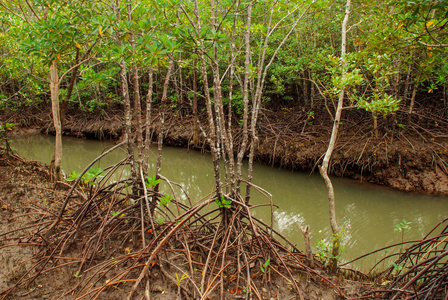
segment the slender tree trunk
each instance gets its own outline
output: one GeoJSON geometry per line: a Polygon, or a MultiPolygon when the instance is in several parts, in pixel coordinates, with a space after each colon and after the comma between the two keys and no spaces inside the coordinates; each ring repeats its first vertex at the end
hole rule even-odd
{"type": "Polygon", "coordinates": [[[134,112],[136,119],[137,148],[138,158],[139,163],[142,163],[143,155],[143,147],[144,149],[143,140],[143,136],[142,127],[143,129],[142,117],[141,104],[139,88],[139,78],[137,66],[133,66],[132,70],[133,72],[133,94],[134,108],[134,112]]]}
{"type": "MultiPolygon", "coordinates": [[[[139,78],[137,66],[134,64],[132,67],[133,92],[134,115],[136,123],[136,130],[137,152],[137,160],[141,165],[143,154],[143,139],[142,126],[143,128],[142,119],[141,104],[140,100],[139,83],[139,78]]],[[[132,20],[132,4],[126,4],[127,10],[128,21],[131,22],[132,20]]],[[[135,45],[134,34],[131,32],[129,36],[129,43],[135,52],[135,45]]]]}
{"type": "MultiPolygon", "coordinates": [[[[334,273],[337,269],[340,246],[340,233],[336,217],[335,201],[334,188],[328,174],[328,169],[330,160],[336,144],[341,116],[343,106],[343,102],[345,94],[345,90],[343,88],[340,92],[332,132],[327,150],[324,157],[322,164],[319,168],[320,173],[325,183],[328,192],[329,212],[330,227],[331,227],[333,235],[333,243],[332,256],[330,260],[330,271],[334,273]]],[[[346,7],[344,19],[342,25],[342,32],[341,55],[343,62],[343,72],[346,72],[346,65],[345,61],[346,49],[346,43],[347,25],[350,12],[350,8],[351,0],[346,0],[346,7]]]]}
{"type": "Polygon", "coordinates": [[[60,114],[59,97],[59,86],[60,84],[58,74],[58,69],[56,60],[55,59],[50,67],[50,86],[52,109],[53,121],[55,129],[55,145],[53,159],[51,163],[51,167],[53,179],[55,182],[61,180],[62,176],[61,164],[62,160],[62,130],[60,114]]]}
{"type": "Polygon", "coordinates": [[[325,183],[328,193],[330,226],[333,234],[333,248],[331,261],[330,266],[331,272],[336,272],[337,268],[337,264],[339,253],[339,241],[337,238],[339,234],[339,229],[336,218],[335,201],[334,189],[330,178],[328,174],[328,168],[332,153],[335,147],[337,137],[338,133],[339,125],[342,109],[342,106],[345,90],[341,90],[339,97],[338,104],[330,140],[326,153],[321,166],[319,168],[320,173],[325,183]]]}
{"type": "MultiPolygon", "coordinates": [[[[168,88],[171,76],[172,76],[172,71],[174,67],[174,57],[172,58],[168,57],[169,61],[169,66],[168,64],[167,73],[164,82],[162,96],[160,104],[160,108],[159,113],[161,125],[158,135],[158,151],[156,165],[156,179],[160,178],[162,162],[162,154],[163,140],[163,136],[165,132],[165,111],[167,104],[166,105],[167,98],[168,88]]],[[[176,21],[176,28],[179,24],[180,16],[180,9],[178,9],[177,15],[178,17],[176,21]]],[[[154,190],[157,192],[159,191],[159,185],[157,185],[154,190]]]]}
{"type": "MultiPolygon", "coordinates": [[[[218,52],[216,43],[213,44],[214,57],[214,61],[212,64],[213,67],[214,89],[215,110],[216,122],[218,133],[218,144],[221,144],[222,153],[222,157],[226,173],[226,182],[234,182],[234,156],[233,149],[230,145],[228,134],[226,127],[226,121],[224,113],[224,108],[222,100],[222,94],[221,79],[220,75],[219,68],[218,52]],[[228,160],[228,165],[227,167],[226,156],[228,160]]],[[[212,24],[213,30],[217,30],[218,24],[216,23],[215,8],[215,1],[213,0],[211,1],[212,19],[212,24]]],[[[233,66],[233,60],[229,63],[233,66]]]]}
{"type": "Polygon", "coordinates": [[[261,105],[261,101],[265,84],[267,73],[271,65],[276,58],[278,52],[283,46],[291,34],[295,29],[298,23],[309,9],[309,7],[304,10],[299,18],[295,20],[287,34],[283,36],[282,40],[275,50],[268,63],[264,66],[266,55],[266,51],[268,48],[268,43],[270,35],[272,34],[277,24],[271,29],[272,21],[274,11],[272,8],[267,31],[268,32],[265,38],[258,65],[257,76],[257,81],[252,103],[251,128],[251,144],[249,153],[248,174],[247,180],[249,184],[246,187],[246,202],[249,202],[250,196],[250,184],[252,179],[253,165],[256,150],[258,143],[257,129],[256,128],[258,116],[261,105]]]}
{"type": "MultiPolygon", "coordinates": [[[[220,199],[222,194],[221,189],[221,185],[219,164],[220,154],[217,149],[216,140],[217,142],[215,123],[212,109],[211,104],[207,74],[207,67],[205,59],[204,48],[203,42],[199,39],[200,48],[198,52],[199,52],[199,56],[201,65],[201,71],[203,83],[204,94],[209,124],[210,131],[208,140],[210,145],[213,161],[215,182],[216,186],[217,196],[220,199]]],[[[195,23],[196,34],[199,38],[200,35],[201,27],[198,4],[198,0],[194,0],[194,14],[196,17],[196,25],[195,23]]]]}
{"type": "MultiPolygon", "coordinates": [[[[156,166],[156,179],[159,179],[160,171],[161,173],[162,158],[163,136],[165,132],[165,112],[168,88],[169,82],[171,77],[172,71],[174,65],[174,61],[170,60],[168,67],[166,76],[164,82],[162,96],[161,100],[160,105],[159,115],[161,124],[158,135],[158,152],[156,166]]],[[[158,185],[155,187],[155,191],[158,191],[159,186],[158,185]]]]}
{"type": "Polygon", "coordinates": [[[122,59],[119,64],[120,68],[120,72],[121,94],[124,103],[125,123],[125,138],[127,142],[128,150],[128,155],[133,155],[132,142],[132,126],[131,107],[129,94],[129,90],[127,78],[127,73],[126,64],[124,60],[122,59]]]}
{"type": "Polygon", "coordinates": [[[197,94],[198,90],[197,85],[197,67],[196,69],[197,60],[195,56],[193,59],[193,112],[194,118],[193,139],[193,143],[194,147],[198,147],[199,141],[199,128],[198,111],[197,94]]]}
{"type": "MultiPolygon", "coordinates": [[[[266,55],[266,50],[268,43],[268,36],[266,36],[264,43],[264,48],[259,63],[259,67],[257,73],[257,83],[253,94],[252,103],[251,124],[250,130],[251,136],[251,140],[249,153],[248,174],[247,181],[250,183],[252,179],[252,174],[255,151],[258,144],[258,139],[256,127],[258,114],[259,110],[259,102],[261,99],[261,95],[263,88],[264,82],[264,78],[262,75],[262,68],[263,68],[266,55]]],[[[246,43],[246,48],[249,43],[250,33],[250,19],[248,16],[248,23],[245,41],[246,43]]],[[[245,199],[246,203],[249,203],[250,197],[250,184],[247,184],[246,187],[245,199]]],[[[273,11],[271,10],[268,29],[271,27],[272,21],[273,11]]],[[[269,63],[264,70],[266,71],[269,66],[269,63]]]]}
{"type": "MultiPolygon", "coordinates": [[[[230,180],[230,184],[229,189],[231,196],[234,197],[237,195],[235,187],[235,175],[234,177],[235,169],[235,158],[232,129],[232,107],[233,87],[233,83],[235,71],[235,44],[236,22],[237,18],[235,17],[233,23],[231,41],[231,60],[229,80],[228,103],[228,123],[227,127],[228,131],[229,149],[229,155],[231,158],[229,167],[232,173],[230,180]]],[[[239,11],[239,7],[240,5],[239,0],[237,0],[236,5],[236,11],[239,11]]]]}
{"type": "Polygon", "coordinates": [[[373,127],[374,137],[377,138],[379,137],[378,128],[378,115],[377,117],[376,113],[372,113],[373,121],[373,127]]]}
{"type": "MultiPolygon", "coordinates": [[[[136,173],[134,161],[134,156],[132,136],[132,123],[131,106],[129,93],[129,89],[127,77],[127,70],[125,61],[122,58],[119,64],[120,70],[119,75],[121,86],[121,96],[124,106],[125,130],[125,140],[127,144],[127,149],[128,153],[131,157],[130,164],[131,162],[131,170],[132,178],[137,178],[136,173]]],[[[117,22],[120,22],[120,0],[116,0],[114,8],[114,12],[116,13],[117,22]]],[[[118,32],[116,38],[120,47],[122,44],[119,33],[118,32]]]]}
{"type": "MultiPolygon", "coordinates": [[[[221,113],[220,108],[222,107],[221,103],[220,92],[221,94],[220,88],[219,79],[219,64],[217,56],[217,50],[216,43],[213,43],[213,60],[211,61],[211,65],[213,77],[213,98],[214,102],[215,116],[214,114],[216,120],[215,124],[216,128],[216,145],[217,151],[221,156],[224,161],[225,159],[225,153],[220,150],[223,149],[223,133],[221,113]]],[[[215,0],[210,0],[210,16],[212,28],[215,32],[217,28],[215,12],[215,0]]]]}
{"type": "Polygon", "coordinates": [[[249,101],[249,90],[250,68],[250,59],[251,55],[250,40],[251,16],[252,7],[252,3],[249,3],[247,12],[246,29],[244,36],[245,44],[245,62],[243,87],[242,91],[243,109],[243,130],[242,134],[243,139],[238,153],[237,160],[237,171],[236,192],[239,196],[241,194],[240,187],[241,183],[243,159],[246,152],[249,137],[248,132],[249,101]]]}
{"type": "Polygon", "coordinates": [[[148,91],[146,97],[146,119],[145,126],[146,124],[145,139],[145,144],[143,158],[143,170],[145,175],[148,175],[149,171],[149,149],[151,141],[151,111],[152,105],[153,83],[153,69],[151,66],[148,73],[148,91]]]}
{"type": "Polygon", "coordinates": [[[302,227],[301,230],[302,231],[304,238],[306,255],[307,259],[307,263],[309,267],[314,268],[314,261],[311,246],[309,230],[309,226],[307,226],[303,229],[302,227]]]}
{"type": "Polygon", "coordinates": [[[412,95],[411,97],[409,111],[408,110],[409,117],[409,119],[411,114],[412,114],[415,103],[416,93],[417,93],[418,85],[416,82],[413,87],[412,95]]]}

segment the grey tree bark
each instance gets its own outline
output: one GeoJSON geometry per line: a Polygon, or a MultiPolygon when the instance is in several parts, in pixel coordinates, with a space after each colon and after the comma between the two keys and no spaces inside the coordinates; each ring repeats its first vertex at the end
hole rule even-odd
{"type": "Polygon", "coordinates": [[[153,83],[153,69],[151,66],[148,72],[148,91],[146,97],[146,116],[145,127],[146,125],[145,134],[145,141],[143,157],[143,170],[145,175],[147,175],[149,170],[149,150],[151,139],[151,111],[152,105],[153,83]]]}
{"type": "Polygon", "coordinates": [[[58,73],[57,61],[54,59],[50,67],[50,87],[52,108],[53,122],[55,129],[55,144],[53,160],[52,160],[50,168],[53,172],[52,173],[52,178],[55,182],[61,180],[62,176],[61,166],[62,160],[62,130],[60,114],[59,97],[59,89],[60,83],[58,73]]]}
{"type": "MultiPolygon", "coordinates": [[[[330,141],[322,163],[319,167],[320,174],[324,180],[328,192],[329,214],[330,225],[333,235],[333,241],[332,256],[330,259],[330,271],[334,273],[337,269],[337,266],[340,249],[340,230],[337,223],[335,205],[335,201],[334,188],[328,174],[329,163],[336,144],[343,105],[345,89],[340,90],[337,108],[335,115],[330,141]]],[[[341,55],[344,66],[344,73],[346,70],[344,59],[346,55],[346,41],[347,27],[350,11],[351,0],[347,0],[344,19],[342,25],[342,32],[341,55]]]]}

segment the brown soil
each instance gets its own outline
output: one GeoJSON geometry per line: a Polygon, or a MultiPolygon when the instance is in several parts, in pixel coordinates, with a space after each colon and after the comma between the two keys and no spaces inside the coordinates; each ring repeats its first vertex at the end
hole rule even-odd
{"type": "MultiPolygon", "coordinates": [[[[35,250],[30,246],[22,246],[21,243],[26,243],[25,240],[12,243],[8,242],[15,238],[28,235],[33,229],[22,230],[24,224],[31,225],[35,225],[39,215],[35,214],[39,206],[51,208],[54,204],[52,201],[54,194],[51,190],[51,186],[47,179],[47,173],[45,167],[35,162],[28,162],[16,156],[10,158],[0,154],[0,202],[1,206],[0,221],[1,247],[0,245],[0,260],[2,263],[0,270],[0,290],[4,290],[11,286],[15,280],[19,279],[33,264],[32,258],[35,250]],[[6,235],[7,232],[13,233],[6,235]]],[[[54,295],[57,290],[62,288],[59,284],[53,285],[47,289],[48,282],[58,283],[63,284],[58,280],[57,275],[44,280],[38,280],[32,287],[23,290],[16,294],[16,298],[32,299],[41,298],[48,298],[48,295],[54,295]]]]}
{"type": "MultiPolygon", "coordinates": [[[[387,186],[406,191],[413,191],[448,195],[448,122],[433,116],[427,112],[417,110],[411,119],[401,120],[395,119],[379,120],[379,134],[377,138],[372,133],[369,116],[361,115],[357,112],[344,113],[345,119],[340,127],[340,132],[336,148],[331,161],[330,172],[334,175],[387,186]],[[407,123],[406,127],[401,129],[399,122],[407,123]]],[[[304,110],[286,109],[279,111],[262,110],[258,126],[259,142],[255,159],[262,163],[289,169],[310,172],[314,172],[327,147],[332,124],[325,110],[314,110],[314,119],[308,119],[304,110]]],[[[120,139],[123,131],[122,112],[118,109],[94,114],[75,111],[68,111],[63,133],[66,135],[99,139],[120,139]]],[[[29,130],[38,130],[44,133],[54,133],[50,110],[37,111],[34,107],[32,111],[26,111],[20,114],[8,114],[0,115],[2,122],[15,122],[20,129],[18,134],[29,130]]],[[[193,136],[193,120],[192,116],[173,113],[167,123],[168,130],[164,139],[164,143],[171,146],[195,148],[191,143],[193,136]]],[[[241,129],[235,123],[233,136],[235,148],[241,142],[241,129]]],[[[208,151],[205,139],[201,137],[197,150],[208,151]]],[[[152,126],[154,133],[158,132],[159,124],[156,116],[152,126]]]]}

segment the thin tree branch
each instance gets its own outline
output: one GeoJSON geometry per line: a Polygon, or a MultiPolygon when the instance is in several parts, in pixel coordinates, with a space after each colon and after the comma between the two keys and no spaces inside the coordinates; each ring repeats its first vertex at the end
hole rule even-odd
{"type": "Polygon", "coordinates": [[[17,14],[9,8],[2,3],[0,1],[0,6],[1,6],[10,13],[15,16],[21,19],[31,26],[33,28],[35,28],[31,22],[26,18],[25,17],[18,14],[17,14]]]}
{"type": "Polygon", "coordinates": [[[26,0],[26,2],[28,6],[31,10],[35,16],[40,22],[41,20],[41,19],[36,12],[32,6],[29,2],[30,1],[26,0]]]}
{"type": "Polygon", "coordinates": [[[68,70],[61,75],[59,79],[58,84],[61,84],[63,78],[70,72],[77,67],[78,67],[84,63],[85,62],[93,58],[97,53],[96,51],[95,54],[91,57],[85,59],[81,61],[77,64],[68,69],[68,70]]]}

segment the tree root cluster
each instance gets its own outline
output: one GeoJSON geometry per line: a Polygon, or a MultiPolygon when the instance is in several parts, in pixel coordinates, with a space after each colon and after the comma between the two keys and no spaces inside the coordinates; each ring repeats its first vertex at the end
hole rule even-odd
{"type": "MultiPolygon", "coordinates": [[[[36,205],[31,213],[36,215],[34,223],[18,230],[23,233],[15,236],[13,232],[4,232],[2,248],[12,244],[34,248],[33,265],[21,274],[20,278],[11,286],[0,294],[4,298],[15,294],[16,289],[31,285],[41,276],[62,270],[69,272],[76,279],[75,283],[61,295],[76,299],[93,299],[104,298],[108,291],[121,291],[127,299],[149,299],[154,282],[162,278],[177,290],[175,297],[182,299],[223,299],[230,294],[239,297],[253,299],[295,297],[306,300],[310,288],[324,285],[333,298],[344,297],[344,293],[332,279],[322,271],[323,265],[317,261],[318,268],[310,268],[306,257],[294,245],[264,222],[252,216],[251,207],[239,199],[230,199],[232,205],[218,206],[212,193],[194,204],[185,194],[186,201],[180,201],[180,195],[176,195],[172,189],[174,198],[169,204],[161,203],[164,195],[151,189],[143,188],[142,181],[125,175],[131,161],[130,156],[115,165],[107,168],[102,179],[97,179],[94,186],[84,187],[81,178],[85,170],[58,205],[59,213],[36,205]],[[289,284],[288,295],[276,283],[276,278],[289,284]],[[120,174],[119,179],[109,183],[113,174],[120,174]]],[[[176,184],[163,177],[171,188],[176,184]]]]}
{"type": "Polygon", "coordinates": [[[389,267],[375,275],[376,288],[368,291],[361,299],[440,299],[447,299],[448,295],[448,218],[445,218],[428,233],[422,240],[403,242],[376,250],[352,261],[345,264],[347,264],[377,252],[388,250],[392,248],[398,248],[403,249],[404,246],[408,246],[407,250],[386,256],[382,259],[371,269],[370,274],[373,274],[374,269],[386,261],[391,263],[389,267]]]}
{"type": "MultiPolygon", "coordinates": [[[[94,186],[87,185],[80,180],[71,186],[55,191],[29,183],[26,185],[46,191],[47,206],[40,201],[26,201],[24,208],[8,217],[8,230],[0,233],[0,249],[29,249],[29,256],[24,257],[14,270],[15,279],[0,295],[0,299],[30,296],[41,288],[44,278],[63,273],[68,274],[69,279],[63,290],[51,291],[51,296],[72,299],[109,299],[115,297],[134,299],[148,299],[166,292],[166,298],[195,299],[239,298],[261,299],[265,297],[277,299],[314,299],[309,296],[316,292],[327,291],[323,298],[336,299],[357,296],[368,290],[360,299],[445,299],[448,289],[448,219],[444,220],[420,241],[413,241],[390,246],[376,251],[384,251],[388,248],[410,246],[406,250],[384,258],[391,267],[376,275],[371,271],[369,275],[347,269],[355,275],[353,283],[360,285],[353,295],[339,280],[327,275],[321,262],[317,260],[315,268],[310,268],[306,256],[268,224],[251,215],[251,207],[239,199],[232,199],[230,208],[219,207],[211,194],[193,204],[186,194],[182,197],[172,190],[173,200],[167,206],[160,203],[164,195],[151,189],[143,189],[141,184],[127,175],[130,157],[108,168],[103,179],[97,179],[94,186]],[[361,283],[376,277],[374,285],[361,283]],[[112,184],[110,179],[114,174],[120,176],[112,184]]],[[[3,157],[0,161],[27,174],[24,160],[13,154],[9,160],[3,157]]],[[[44,174],[44,166],[31,164],[31,169],[44,174]]],[[[175,184],[162,176],[171,189],[175,184]]],[[[3,204],[9,212],[8,202],[3,204]]],[[[373,269],[383,264],[383,259],[373,269]]]]}
{"type": "Polygon", "coordinates": [[[415,243],[406,250],[393,264],[393,266],[381,273],[379,279],[387,278],[394,274],[394,278],[386,291],[380,291],[387,299],[401,299],[401,297],[406,297],[406,299],[447,299],[448,295],[448,218],[445,218],[426,236],[420,241],[415,243]]]}

